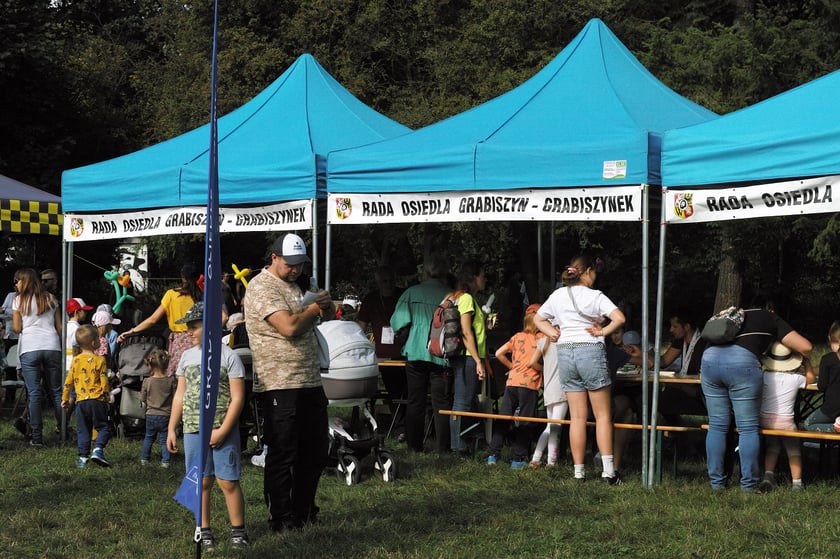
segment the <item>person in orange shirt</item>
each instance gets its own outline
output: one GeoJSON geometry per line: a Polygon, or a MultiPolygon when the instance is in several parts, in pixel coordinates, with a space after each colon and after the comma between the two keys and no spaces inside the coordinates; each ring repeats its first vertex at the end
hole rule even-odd
{"type": "MultiPolygon", "coordinates": [[[[500,413],[504,415],[514,415],[518,408],[518,415],[525,417],[533,417],[535,413],[539,389],[542,384],[542,365],[538,363],[531,364],[533,354],[537,350],[538,340],[544,335],[535,327],[533,317],[541,305],[533,304],[526,309],[523,321],[523,330],[517,333],[496,351],[496,359],[509,370],[500,413]]],[[[528,455],[530,447],[531,424],[515,425],[516,431],[513,444],[513,457],[510,468],[521,469],[528,465],[528,455]]],[[[490,453],[487,459],[488,466],[496,464],[504,443],[505,436],[511,427],[511,421],[495,421],[494,425],[490,453]]]]}

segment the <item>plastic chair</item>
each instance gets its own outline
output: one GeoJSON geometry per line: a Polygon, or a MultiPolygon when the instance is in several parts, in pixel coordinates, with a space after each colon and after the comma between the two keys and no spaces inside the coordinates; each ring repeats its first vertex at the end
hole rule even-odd
{"type": "MultiPolygon", "coordinates": [[[[11,408],[10,416],[14,417],[16,415],[18,408],[25,409],[26,405],[26,393],[24,381],[19,378],[16,380],[3,380],[1,384],[4,392],[3,401],[5,407],[5,391],[12,389],[16,389],[16,396],[11,408]]],[[[9,350],[6,356],[6,369],[14,369],[19,372],[18,346],[14,345],[9,350]]]]}

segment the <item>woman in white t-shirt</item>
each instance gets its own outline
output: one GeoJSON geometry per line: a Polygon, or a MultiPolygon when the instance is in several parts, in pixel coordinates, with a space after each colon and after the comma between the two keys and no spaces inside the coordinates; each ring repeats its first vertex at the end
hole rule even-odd
{"type": "Polygon", "coordinates": [[[22,376],[27,387],[29,417],[32,437],[30,443],[39,447],[43,445],[42,394],[41,385],[42,381],[47,395],[52,401],[57,424],[61,424],[61,401],[63,374],[63,365],[61,341],[62,318],[58,302],[54,296],[44,289],[34,269],[24,268],[15,272],[15,281],[18,293],[13,302],[13,329],[19,334],[18,355],[22,376]]]}
{"type": "Polygon", "coordinates": [[[596,420],[596,437],[603,464],[602,477],[612,485],[622,483],[614,467],[612,446],[611,381],[606,360],[604,338],[623,325],[626,319],[621,310],[601,292],[592,288],[597,275],[593,260],[586,256],[577,256],[564,270],[561,277],[565,287],[557,289],[541,307],[535,317],[535,324],[556,346],[561,383],[568,400],[571,422],[569,434],[571,451],[574,463],[574,477],[581,482],[585,480],[586,422],[590,403],[596,420]]]}

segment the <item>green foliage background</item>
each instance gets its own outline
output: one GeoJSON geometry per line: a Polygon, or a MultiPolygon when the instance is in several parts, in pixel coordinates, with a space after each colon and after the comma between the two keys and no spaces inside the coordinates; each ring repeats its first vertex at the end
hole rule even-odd
{"type": "MultiPolygon", "coordinates": [[[[221,0],[218,101],[221,116],[243,104],[281,74],[301,53],[310,52],[340,82],[365,103],[413,129],[467,110],[524,82],[556,55],[592,17],[600,17],[655,76],[679,93],[721,114],[742,108],[840,68],[840,2],[833,0],[530,0],[221,0]]],[[[208,118],[212,0],[0,0],[0,172],[58,194],[61,171],[128,153],[204,124],[208,118]]],[[[670,228],[666,261],[667,307],[688,302],[702,316],[710,314],[723,236],[729,237],[749,295],[761,290],[783,301],[794,324],[821,338],[837,310],[832,293],[840,272],[835,263],[840,244],[834,215],[783,220],[766,219],[729,226],[670,228]]],[[[406,283],[411,281],[425,250],[442,246],[452,254],[480,257],[488,261],[494,281],[489,288],[501,294],[513,271],[524,275],[533,301],[543,298],[553,283],[545,272],[538,278],[537,229],[533,224],[483,223],[383,228],[337,228],[333,235],[332,283],[346,291],[366,291],[371,285],[370,269],[380,263],[397,266],[406,283]]],[[[641,232],[634,225],[573,223],[554,227],[558,266],[583,248],[605,255],[608,269],[600,280],[605,291],[619,291],[637,310],[641,300],[641,232]]],[[[153,277],[173,277],[184,259],[202,259],[200,239],[157,238],[153,243],[153,277]]],[[[2,238],[0,248],[7,250],[2,273],[22,264],[58,267],[56,242],[2,238]]],[[[225,262],[258,268],[264,256],[265,238],[225,238],[222,249],[225,262]]],[[[113,244],[86,243],[76,249],[83,258],[105,268],[112,263],[113,244]]],[[[94,286],[102,271],[79,264],[77,271],[94,286]]],[[[656,256],[658,228],[652,226],[651,255],[656,256]]],[[[550,245],[547,225],[543,237],[543,259],[550,245]]]]}

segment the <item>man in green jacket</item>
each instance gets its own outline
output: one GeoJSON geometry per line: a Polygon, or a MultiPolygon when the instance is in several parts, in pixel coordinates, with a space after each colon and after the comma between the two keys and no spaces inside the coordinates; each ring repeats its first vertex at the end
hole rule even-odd
{"type": "Polygon", "coordinates": [[[394,333],[409,328],[407,340],[402,352],[406,359],[407,402],[405,421],[405,432],[408,448],[422,453],[427,394],[431,393],[431,399],[437,452],[447,453],[449,448],[449,417],[437,413],[442,409],[451,409],[452,399],[452,378],[446,366],[446,361],[431,355],[427,348],[428,336],[434,310],[452,290],[446,281],[448,269],[445,261],[438,253],[427,257],[424,263],[425,281],[410,287],[400,296],[390,321],[394,333]]]}

